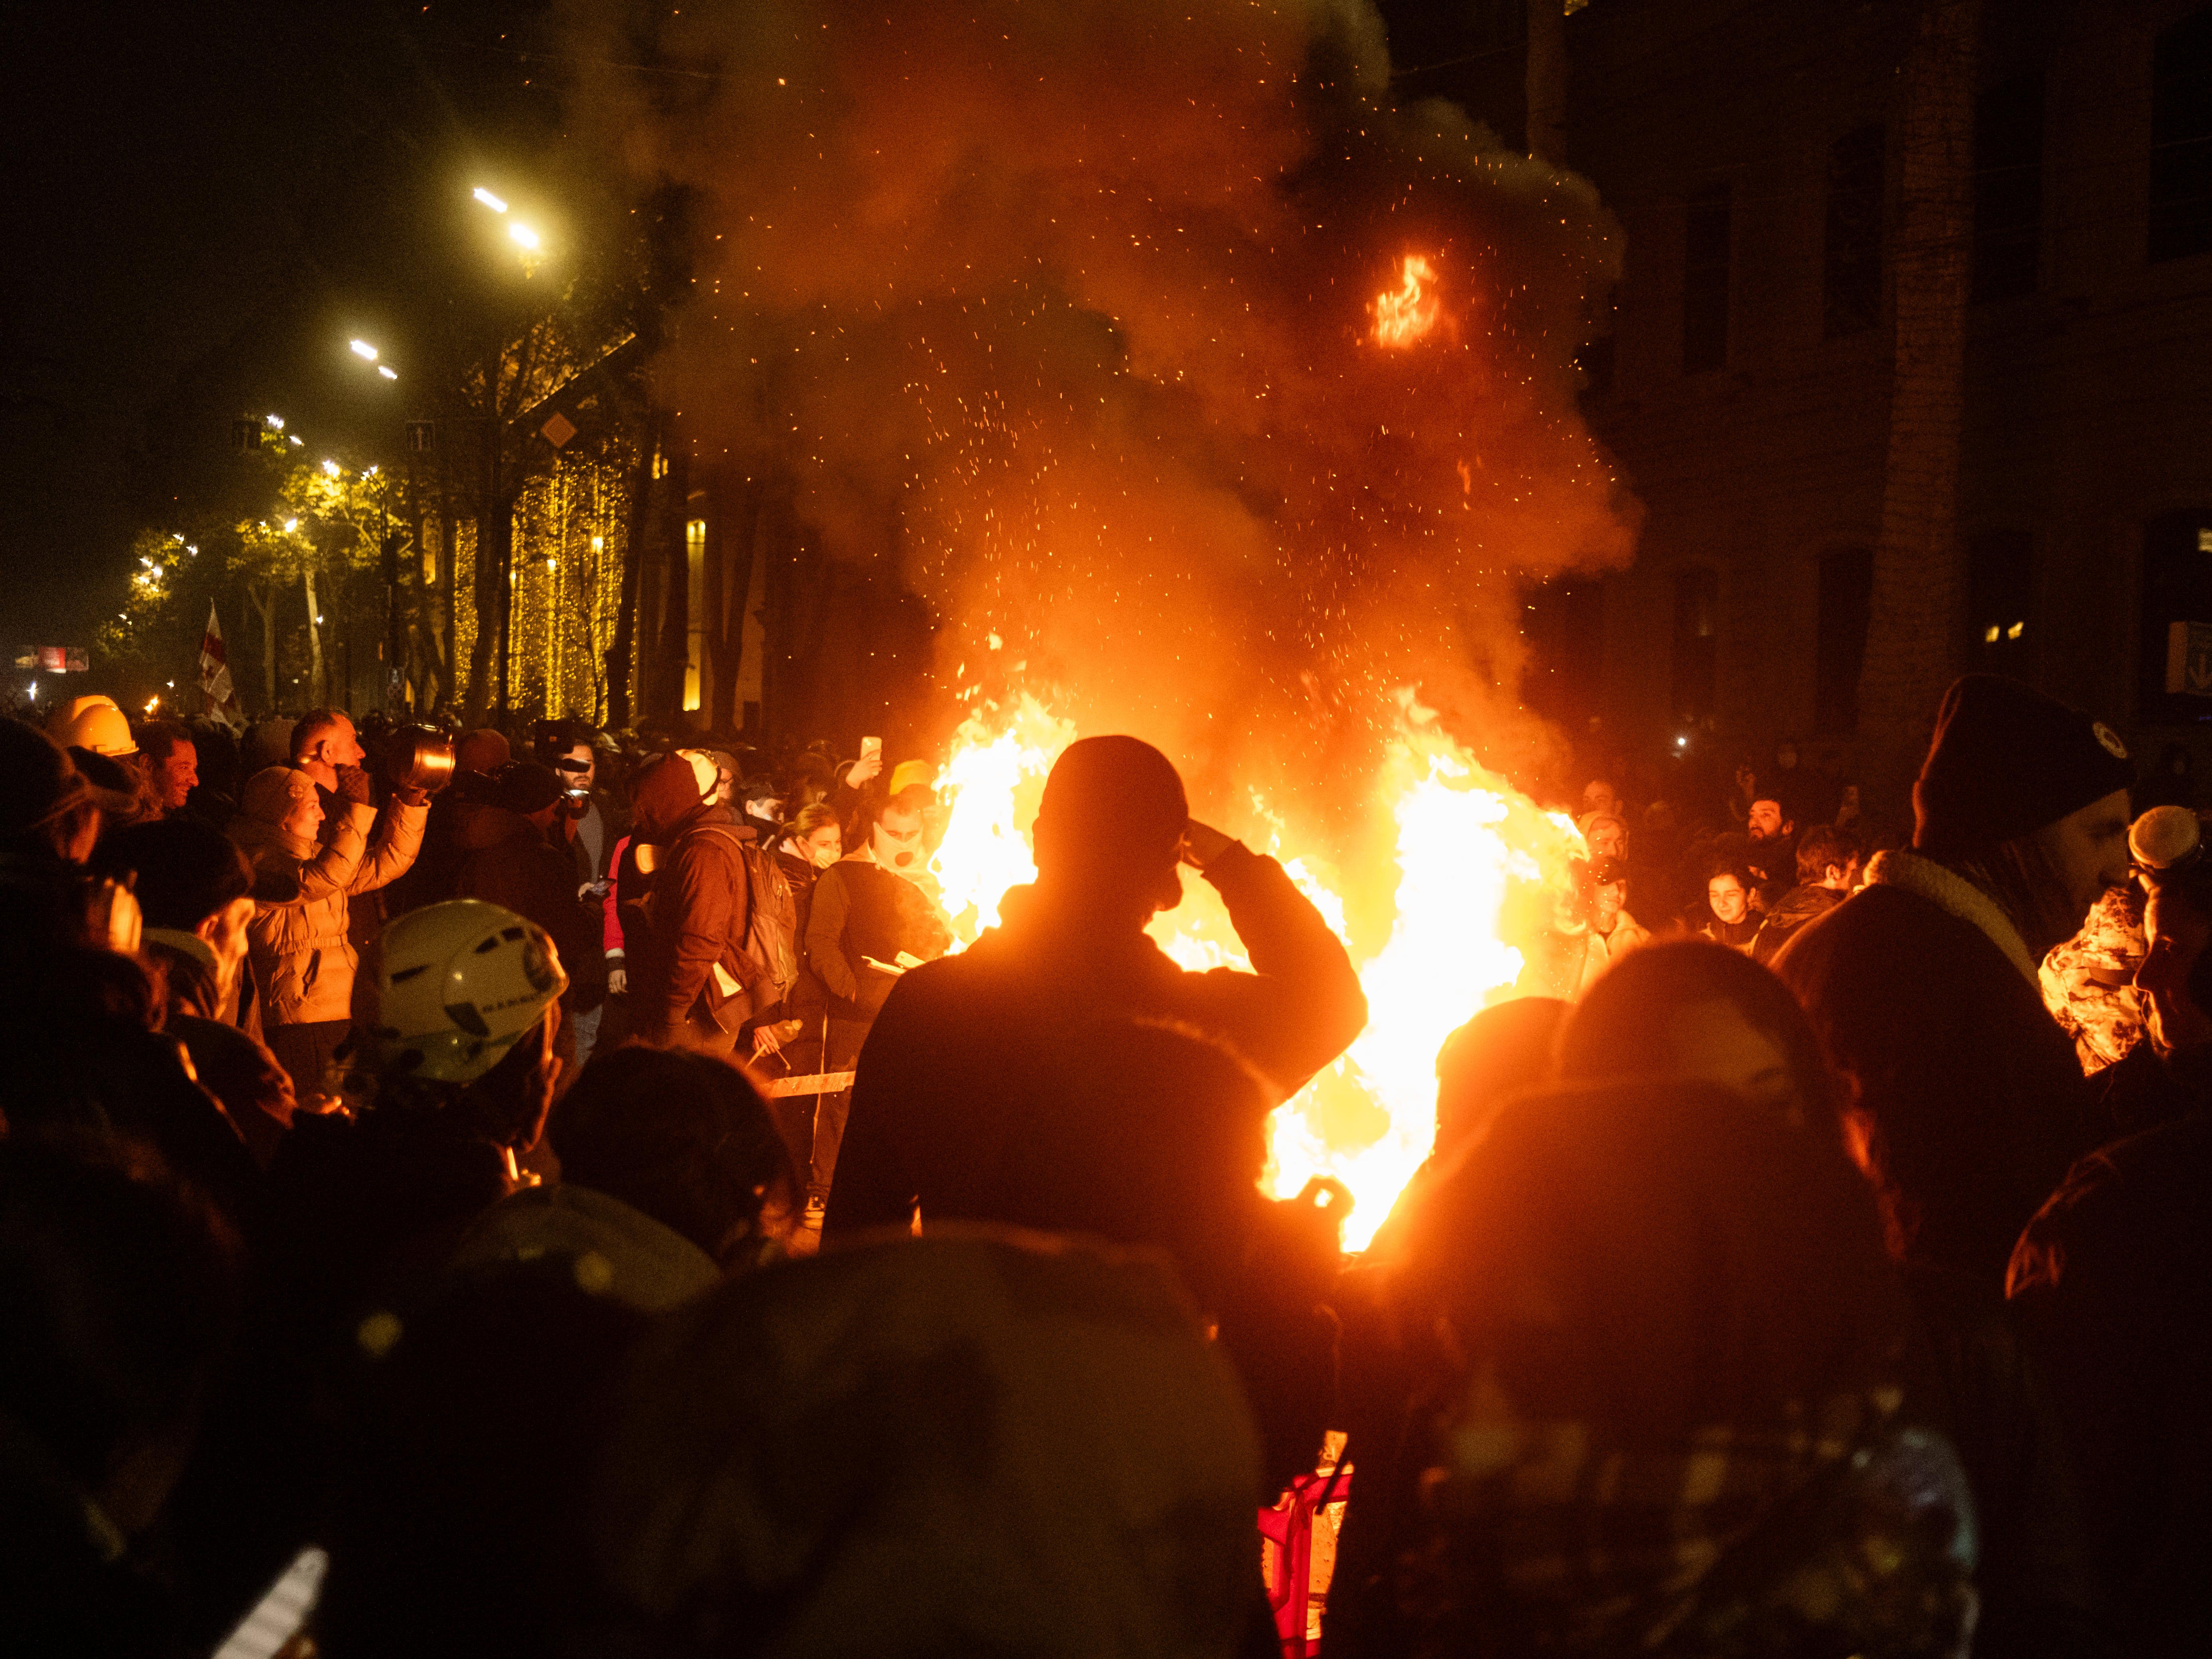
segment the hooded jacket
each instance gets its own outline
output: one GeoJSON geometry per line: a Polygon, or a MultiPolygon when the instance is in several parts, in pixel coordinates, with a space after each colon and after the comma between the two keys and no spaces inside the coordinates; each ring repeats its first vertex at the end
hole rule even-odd
{"type": "Polygon", "coordinates": [[[751,890],[744,857],[754,842],[753,832],[725,805],[702,805],[673,833],[647,902],[649,921],[644,939],[630,941],[629,994],[639,1035],[649,1041],[672,1041],[697,1008],[725,1031],[735,1030],[756,1012],[756,991],[765,976],[744,950],[751,890]]]}
{"type": "Polygon", "coordinates": [[[408,870],[421,844],[427,809],[392,802],[381,817],[370,805],[346,803],[328,842],[319,845],[286,832],[281,824],[242,813],[228,830],[254,869],[258,910],[249,927],[250,958],[270,1026],[348,1019],[357,955],[348,938],[349,896],[380,889],[408,870]]]}

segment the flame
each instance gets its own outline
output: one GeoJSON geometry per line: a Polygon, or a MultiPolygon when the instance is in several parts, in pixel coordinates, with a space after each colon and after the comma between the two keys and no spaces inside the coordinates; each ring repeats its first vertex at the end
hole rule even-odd
{"type": "Polygon", "coordinates": [[[1407,254],[1402,260],[1402,284],[1395,293],[1386,291],[1377,295],[1373,308],[1375,318],[1374,337],[1379,345],[1401,349],[1419,341],[1429,333],[1438,318],[1438,303],[1433,287],[1437,279],[1431,262],[1423,255],[1407,254]]]}
{"type": "MultiPolygon", "coordinates": [[[[1348,1248],[1363,1249],[1430,1149],[1435,1129],[1435,1056],[1449,1034],[1516,982],[1523,953],[1504,937],[1517,896],[1564,891],[1582,845],[1570,819],[1544,811],[1480,767],[1407,694],[1401,694],[1401,729],[1371,793],[1370,809],[1386,817],[1395,860],[1368,881],[1395,879],[1394,892],[1371,896],[1317,856],[1285,849],[1286,820],[1255,793],[1243,839],[1283,860],[1285,870],[1351,949],[1370,1005],[1369,1025],[1348,1051],[1273,1115],[1267,1188],[1279,1197],[1293,1196],[1316,1175],[1343,1181],[1356,1201],[1346,1231],[1348,1248]],[[1347,927],[1347,901],[1381,896],[1395,914],[1380,945],[1364,951],[1347,927]]],[[[942,785],[951,798],[945,836],[932,866],[961,949],[995,922],[1004,891],[1035,877],[1026,833],[1051,764],[1078,732],[1026,693],[1011,708],[985,708],[970,715],[957,732],[942,785]]],[[[1218,893],[1186,872],[1183,905],[1155,918],[1149,932],[1177,964],[1192,970],[1249,966],[1218,893]]]]}

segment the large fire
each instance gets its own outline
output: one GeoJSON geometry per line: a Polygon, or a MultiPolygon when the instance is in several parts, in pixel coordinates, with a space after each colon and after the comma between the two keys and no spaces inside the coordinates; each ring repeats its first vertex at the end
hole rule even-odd
{"type": "MultiPolygon", "coordinates": [[[[1395,857],[1387,869],[1342,872],[1285,842],[1286,820],[1260,796],[1220,826],[1277,858],[1351,949],[1370,1002],[1370,1024],[1347,1053],[1273,1115],[1268,1185],[1278,1196],[1292,1196],[1315,1175],[1341,1180],[1356,1200],[1346,1233],[1348,1248],[1364,1248],[1428,1151],[1434,1134],[1435,1057],[1446,1036],[1486,1004],[1510,992],[1523,965],[1522,951],[1504,937],[1511,900],[1562,888],[1583,846],[1570,820],[1545,811],[1483,769],[1406,695],[1399,731],[1370,796],[1371,810],[1387,815],[1395,857]],[[1347,905],[1393,915],[1385,938],[1364,943],[1346,927],[1347,905]]],[[[1051,763],[1079,732],[1026,693],[1012,707],[983,708],[962,725],[941,783],[951,803],[945,834],[931,867],[961,948],[995,923],[1003,893],[1035,876],[1027,836],[1051,763]]],[[[1150,931],[1170,956],[1188,969],[1247,966],[1218,894],[1187,873],[1183,905],[1156,918],[1150,931]]]]}
{"type": "Polygon", "coordinates": [[[1378,344],[1394,348],[1408,346],[1425,337],[1434,326],[1439,313],[1436,273],[1429,259],[1420,254],[1407,254],[1403,258],[1401,289],[1379,294],[1374,304],[1374,337],[1378,344]]]}

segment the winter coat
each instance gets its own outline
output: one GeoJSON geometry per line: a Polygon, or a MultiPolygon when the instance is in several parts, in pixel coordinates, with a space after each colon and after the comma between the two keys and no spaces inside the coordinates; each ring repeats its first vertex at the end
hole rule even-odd
{"type": "Polygon", "coordinates": [[[899,975],[870,966],[866,958],[893,964],[902,952],[930,961],[942,956],[952,943],[950,928],[926,894],[912,882],[884,868],[869,857],[856,855],[841,860],[817,878],[807,902],[805,944],[805,967],[828,998],[828,1049],[821,1063],[827,1070],[849,1067],[899,975]]]}
{"type": "Polygon", "coordinates": [[[2073,1448],[2075,1474],[2106,1597],[2133,1655],[2199,1654],[2212,1650],[2212,1578],[2203,1568],[2212,1547],[2212,1216],[2204,1198],[2212,1187],[2212,1115],[2197,1114],[2106,1146],[2080,1162],[2027,1227],[2011,1261],[2009,1291],[2073,1448]]]}
{"type": "Polygon", "coordinates": [[[2015,928],[1985,894],[1947,868],[1911,853],[1882,853],[1872,863],[1867,888],[1800,930],[1771,964],[1807,1011],[1861,1123],[1869,1170],[1885,1201],[1893,1250],[1911,1263],[1951,1267],[1992,1288],[2001,1284],[2014,1240],[2075,1159],[2097,1143],[2092,1103],[2071,1042],[2043,1006],[2034,961],[2015,928]]]}
{"type": "Polygon", "coordinates": [[[605,980],[598,902],[579,898],[574,861],[568,849],[554,846],[541,830],[524,816],[505,808],[487,806],[458,826],[457,844],[463,852],[454,896],[499,905],[542,927],[553,939],[570,983],[563,1005],[576,1012],[588,1012],[603,1000],[605,980]]]}
{"type": "MultiPolygon", "coordinates": [[[[916,1195],[931,1218],[995,1218],[1005,1202],[998,1174],[1023,1121],[1039,1104],[1021,1079],[1036,1054],[1075,1023],[1117,1018],[1170,1019],[1228,1042],[1287,1096],[1349,1046],[1366,1023],[1367,1000],[1342,943],[1276,861],[1234,846],[1212,860],[1204,874],[1220,893],[1254,970],[1184,971],[1140,930],[1090,933],[1038,907],[1033,888],[1008,894],[1006,921],[964,952],[915,969],[892,984],[861,1054],[853,1105],[825,1218],[825,1234],[905,1222],[916,1195]]],[[[842,864],[826,872],[814,896],[813,934],[822,937],[827,894],[842,864]]],[[[1031,1215],[1049,1199],[1024,1194],[1031,1215]]]]}
{"type": "Polygon", "coordinates": [[[257,912],[249,927],[250,958],[269,1026],[347,1019],[358,956],[348,939],[349,896],[378,890],[408,871],[421,845],[427,809],[394,802],[380,816],[367,804],[346,804],[326,845],[307,842],[262,819],[242,816],[233,820],[228,833],[246,854],[256,877],[257,912]],[[292,893],[280,901],[261,894],[292,893]]]}
{"type": "Polygon", "coordinates": [[[629,936],[629,997],[638,1034],[647,1041],[672,1042],[696,1010],[726,1031],[734,1030],[754,1013],[757,992],[772,997],[762,970],[744,951],[751,892],[744,860],[753,845],[753,835],[726,806],[708,805],[693,813],[663,853],[653,876],[643,940],[629,936]]]}
{"type": "Polygon", "coordinates": [[[1767,963],[1800,928],[1825,915],[1844,899],[1843,892],[1816,884],[1804,884],[1791,890],[1771,908],[1753,941],[1750,953],[1759,963],[1767,963]]]}

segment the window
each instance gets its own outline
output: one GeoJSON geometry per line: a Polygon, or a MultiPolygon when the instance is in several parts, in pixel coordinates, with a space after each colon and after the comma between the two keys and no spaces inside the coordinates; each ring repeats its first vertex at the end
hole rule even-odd
{"type": "Polygon", "coordinates": [[[1815,731],[1821,735],[1848,736],[1856,732],[1858,715],[1857,696],[1869,621],[1874,559],[1869,549],[1860,547],[1832,550],[1820,559],[1815,659],[1815,731]]]}
{"type": "Polygon", "coordinates": [[[1836,338],[1871,329],[1879,322],[1882,282],[1882,243],[1885,191],[1885,142],[1883,127],[1875,124],[1848,132],[1831,145],[1828,166],[1825,250],[1823,338],[1836,338]]]}
{"type": "Polygon", "coordinates": [[[1980,303],[2033,294],[2039,284],[2041,233],[2044,82],[2040,72],[2018,76],[1983,92],[1977,102],[1973,206],[1972,298],[1980,303]]]}
{"type": "Polygon", "coordinates": [[[2032,535],[2025,530],[1998,530],[1978,535],[1968,544],[1969,617],[1972,633],[1971,651],[1977,665],[1987,671],[2023,676],[2032,672],[2032,654],[2036,642],[2031,625],[2033,580],[2032,535]]]}
{"type": "Polygon", "coordinates": [[[684,678],[683,708],[687,712],[702,708],[706,636],[705,624],[706,521],[696,518],[686,522],[685,535],[687,582],[687,659],[684,678]]]}
{"type": "Polygon", "coordinates": [[[2191,14],[2158,34],[2153,55],[2153,109],[2149,178],[2148,258],[2154,262],[2212,251],[2212,7],[2191,14]]]}
{"type": "Polygon", "coordinates": [[[1717,706],[1719,580],[1717,570],[1693,567],[1675,574],[1672,665],[1672,708],[1677,722],[1694,726],[1711,721],[1717,706]]]}
{"type": "Polygon", "coordinates": [[[2160,515],[2145,525],[2142,574],[2138,672],[2140,718],[2148,724],[2212,722],[2212,510],[2191,510],[2160,515]]]}
{"type": "Polygon", "coordinates": [[[1732,228],[1731,187],[1726,182],[1699,191],[1690,198],[1686,215],[1684,269],[1682,368],[1686,374],[1724,367],[1728,355],[1732,228]]]}
{"type": "Polygon", "coordinates": [[[1531,587],[1525,592],[1522,632],[1530,649],[1522,676],[1522,698],[1532,710],[1562,725],[1578,726],[1598,710],[1604,642],[1604,590],[1601,582],[1562,580],[1531,587]]]}

